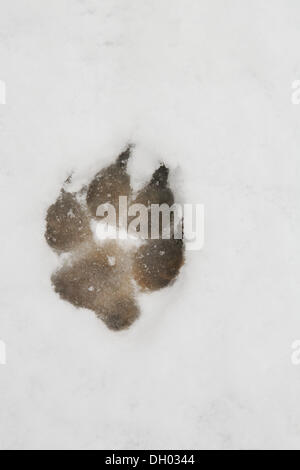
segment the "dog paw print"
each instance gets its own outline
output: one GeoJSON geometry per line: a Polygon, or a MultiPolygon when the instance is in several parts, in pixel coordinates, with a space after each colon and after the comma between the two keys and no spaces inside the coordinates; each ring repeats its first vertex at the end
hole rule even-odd
{"type": "MultiPolygon", "coordinates": [[[[152,292],[166,287],[175,281],[184,262],[184,243],[182,239],[177,239],[173,236],[169,239],[164,239],[160,230],[158,240],[138,238],[134,244],[112,239],[97,239],[95,228],[101,221],[98,212],[98,207],[109,204],[115,207],[118,221],[119,201],[120,196],[126,196],[132,204],[143,204],[150,213],[151,204],[167,204],[170,208],[174,203],[174,195],[169,185],[169,171],[163,163],[154,173],[150,182],[138,193],[134,195],[127,170],[127,164],[131,154],[131,148],[127,148],[113,164],[100,171],[89,184],[76,193],[67,190],[71,179],[67,180],[57,200],[48,210],[46,218],[46,239],[49,245],[60,257],[60,266],[51,278],[55,292],[64,300],[69,302],[76,307],[90,309],[112,330],[118,331],[129,328],[139,317],[138,292],[152,292]]],[[[151,225],[151,216],[148,221],[151,225]]]]}

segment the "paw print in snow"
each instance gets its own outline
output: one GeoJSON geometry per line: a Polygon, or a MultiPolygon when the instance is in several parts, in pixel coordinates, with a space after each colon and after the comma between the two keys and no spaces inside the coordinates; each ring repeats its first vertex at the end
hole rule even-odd
{"type": "Polygon", "coordinates": [[[137,300],[139,291],[149,292],[161,289],[171,284],[176,278],[184,262],[184,243],[182,239],[163,239],[161,231],[158,240],[140,240],[137,246],[120,242],[119,240],[98,240],[92,227],[100,220],[97,214],[98,207],[108,203],[115,206],[118,218],[119,196],[126,196],[131,203],[142,204],[149,208],[153,204],[173,206],[174,196],[168,181],[169,170],[162,164],[153,175],[151,181],[137,194],[133,193],[126,167],[131,154],[131,148],[128,148],[114,163],[98,173],[87,187],[76,193],[68,192],[68,179],[56,202],[48,210],[46,218],[46,239],[50,247],[60,255],[69,254],[62,258],[62,265],[52,276],[52,284],[57,294],[64,300],[69,302],[76,307],[90,309],[111,329],[116,331],[129,328],[140,315],[140,311],[137,300]]]}

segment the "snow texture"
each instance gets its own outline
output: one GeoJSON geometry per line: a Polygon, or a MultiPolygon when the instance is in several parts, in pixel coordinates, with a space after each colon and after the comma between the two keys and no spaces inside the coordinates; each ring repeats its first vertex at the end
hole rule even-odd
{"type": "Polygon", "coordinates": [[[300,0],[67,0],[2,0],[0,6],[0,79],[6,82],[6,105],[0,105],[0,204],[1,215],[0,312],[0,339],[6,343],[7,365],[0,365],[0,449],[289,449],[300,449],[300,367],[291,365],[291,344],[300,337],[300,185],[300,107],[291,105],[291,83],[300,77],[300,0]],[[188,252],[185,266],[175,286],[140,298],[143,315],[128,332],[112,333],[90,311],[78,310],[60,299],[51,289],[50,276],[58,261],[44,240],[46,210],[55,200],[64,181],[73,172],[76,187],[114,159],[129,141],[137,144],[129,169],[136,188],[143,186],[162,159],[170,168],[179,201],[206,205],[206,242],[202,252],[188,252]]]}

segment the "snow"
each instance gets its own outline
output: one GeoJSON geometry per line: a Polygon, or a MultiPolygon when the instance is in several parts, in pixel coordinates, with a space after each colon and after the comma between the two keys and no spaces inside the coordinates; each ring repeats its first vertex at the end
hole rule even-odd
{"type": "Polygon", "coordinates": [[[116,258],[114,257],[108,256],[108,261],[110,266],[114,266],[116,263],[116,258]]]}
{"type": "Polygon", "coordinates": [[[298,0],[247,1],[226,0],[54,0],[13,0],[0,2],[0,79],[6,83],[6,105],[0,105],[0,207],[2,215],[0,281],[0,340],[5,342],[7,365],[0,365],[0,449],[193,449],[300,448],[300,368],[291,364],[291,344],[300,338],[300,245],[299,187],[300,107],[291,105],[291,84],[300,77],[300,6],[298,0]],[[73,173],[73,185],[78,188],[115,158],[128,142],[136,145],[129,168],[136,189],[142,186],[162,160],[170,166],[179,202],[205,204],[205,249],[187,253],[186,263],[176,284],[158,293],[140,296],[143,316],[128,332],[112,333],[89,311],[78,310],[60,300],[50,287],[50,277],[59,262],[43,238],[46,210],[55,200],[64,181],[73,173]]]}

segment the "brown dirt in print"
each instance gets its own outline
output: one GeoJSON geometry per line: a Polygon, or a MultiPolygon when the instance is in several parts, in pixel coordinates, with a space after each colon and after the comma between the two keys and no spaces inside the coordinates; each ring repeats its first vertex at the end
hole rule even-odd
{"type": "Polygon", "coordinates": [[[160,231],[160,240],[144,240],[140,247],[125,246],[117,240],[105,240],[100,242],[95,240],[91,227],[93,221],[97,221],[96,211],[99,205],[109,203],[118,209],[119,196],[127,196],[130,202],[147,205],[164,203],[170,206],[174,203],[174,195],[168,183],[169,170],[162,164],[154,173],[150,182],[137,194],[133,194],[127,169],[127,164],[131,154],[131,148],[127,148],[113,164],[102,170],[96,175],[89,185],[77,193],[68,192],[67,188],[69,181],[67,181],[56,202],[48,210],[46,218],[46,239],[51,248],[59,254],[68,253],[61,266],[52,276],[52,283],[55,290],[63,300],[68,301],[76,307],[90,309],[112,330],[122,330],[130,327],[140,314],[137,297],[139,291],[149,292],[161,289],[175,281],[184,262],[184,241],[172,239],[163,241],[160,231]]]}

